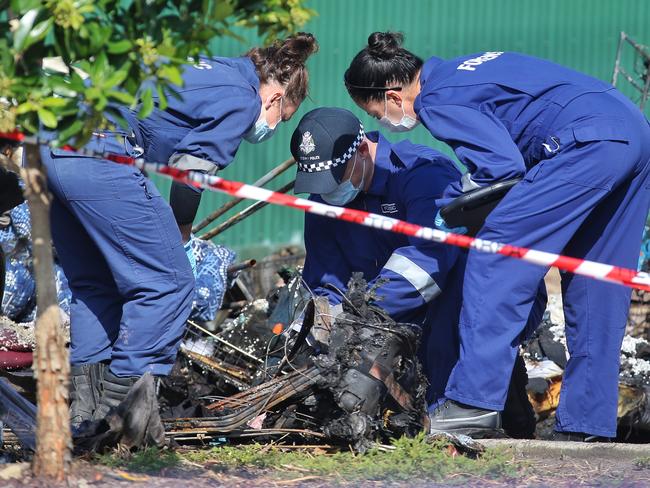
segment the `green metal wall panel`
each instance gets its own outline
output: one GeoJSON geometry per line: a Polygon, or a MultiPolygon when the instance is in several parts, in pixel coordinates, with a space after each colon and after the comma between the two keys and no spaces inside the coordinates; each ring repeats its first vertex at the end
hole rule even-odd
{"type": "MultiPolygon", "coordinates": [[[[433,54],[445,58],[476,52],[514,50],[549,59],[605,80],[611,80],[619,33],[622,29],[640,43],[650,44],[650,0],[324,0],[313,0],[308,4],[320,14],[303,29],[315,33],[321,48],[309,63],[311,78],[311,95],[290,122],[282,124],[273,139],[260,145],[242,144],[235,162],[221,174],[225,177],[250,183],[289,156],[288,142],[299,118],[307,111],[319,106],[338,106],[347,108],[359,115],[368,129],[378,129],[377,124],[362,113],[349,99],[342,82],[342,75],[353,55],[363,47],[369,33],[376,30],[397,30],[406,34],[405,47],[425,58],[433,54]]],[[[269,206],[252,217],[222,234],[216,241],[237,249],[244,255],[255,255],[270,247],[301,242],[303,215],[298,211],[269,206]]],[[[216,53],[226,56],[236,56],[258,42],[253,32],[241,32],[247,43],[231,39],[218,39],[214,45],[216,53]]],[[[227,199],[220,195],[205,192],[198,218],[203,217],[227,199]]],[[[421,127],[408,134],[390,138],[409,137],[415,142],[428,144],[444,150],[421,127]]],[[[272,186],[277,189],[294,175],[292,169],[272,186]]],[[[165,195],[168,191],[168,183],[159,181],[165,195]]],[[[622,61],[630,63],[629,51],[622,61]]],[[[623,89],[629,96],[632,91],[623,89]]]]}

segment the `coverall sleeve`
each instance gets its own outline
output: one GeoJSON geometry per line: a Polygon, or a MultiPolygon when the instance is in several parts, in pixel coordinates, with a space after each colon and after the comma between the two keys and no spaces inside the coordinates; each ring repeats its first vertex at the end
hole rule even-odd
{"type": "Polygon", "coordinates": [[[344,256],[334,237],[337,231],[336,226],[337,222],[328,218],[311,214],[305,214],[304,236],[306,252],[306,257],[303,272],[303,279],[315,295],[327,297],[331,305],[336,305],[342,302],[342,296],[334,289],[324,286],[329,283],[344,293],[351,273],[344,256]]]}
{"type": "Polygon", "coordinates": [[[223,169],[232,162],[238,149],[243,137],[257,119],[262,103],[255,99],[256,95],[246,92],[236,93],[229,96],[204,105],[198,118],[200,123],[194,128],[180,141],[175,145],[175,151],[170,158],[169,163],[180,168],[203,170],[209,173],[216,169],[223,169]]]}
{"type": "MultiPolygon", "coordinates": [[[[421,308],[437,297],[445,286],[448,273],[458,259],[459,251],[450,246],[410,237],[408,245],[395,249],[375,280],[387,280],[377,289],[377,295],[384,297],[378,304],[388,312],[396,321],[409,321],[421,312],[421,308]]],[[[436,199],[440,198],[446,186],[451,182],[459,179],[460,173],[453,162],[446,158],[441,158],[434,162],[430,160],[420,160],[407,174],[402,185],[403,196],[406,207],[406,221],[416,224],[433,227],[435,216],[438,210],[436,199]]]]}
{"type": "Polygon", "coordinates": [[[498,181],[523,175],[526,169],[522,155],[507,129],[495,115],[488,111],[482,111],[469,107],[457,105],[430,105],[424,107],[418,114],[421,121],[434,137],[451,146],[460,161],[468,170],[470,178],[464,176],[463,181],[454,182],[444,191],[445,203],[466,191],[498,181]]]}

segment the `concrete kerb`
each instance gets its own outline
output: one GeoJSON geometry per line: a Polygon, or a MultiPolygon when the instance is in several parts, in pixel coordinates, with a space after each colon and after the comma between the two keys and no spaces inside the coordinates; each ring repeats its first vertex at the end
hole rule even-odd
{"type": "Polygon", "coordinates": [[[611,460],[621,459],[629,461],[633,459],[650,456],[650,444],[601,443],[565,442],[557,441],[506,439],[487,439],[478,441],[487,448],[506,448],[514,450],[518,454],[547,458],[552,456],[565,455],[574,458],[601,458],[611,460]]]}

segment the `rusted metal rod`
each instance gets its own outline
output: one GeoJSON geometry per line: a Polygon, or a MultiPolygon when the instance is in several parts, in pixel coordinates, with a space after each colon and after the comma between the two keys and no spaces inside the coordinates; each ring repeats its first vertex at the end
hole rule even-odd
{"type": "Polygon", "coordinates": [[[239,348],[227,341],[226,341],[217,335],[202,327],[197,323],[191,320],[188,320],[187,323],[206,334],[212,338],[226,345],[236,351],[255,361],[263,364],[264,361],[256,357],[244,350],[239,348]]]}
{"type": "Polygon", "coordinates": [[[243,308],[252,303],[246,300],[241,300],[239,301],[224,303],[221,308],[221,309],[234,310],[243,308]]]}
{"type": "Polygon", "coordinates": [[[620,73],[633,87],[641,93],[641,97],[639,102],[639,106],[642,111],[650,95],[650,51],[647,46],[641,45],[621,30],[617,51],[614,70],[612,78],[612,83],[615,87],[620,73]],[[630,44],[641,58],[645,70],[642,74],[638,74],[641,84],[621,66],[621,55],[624,42],[630,44]]]}
{"type": "MultiPolygon", "coordinates": [[[[267,206],[269,202],[263,201],[258,201],[240,212],[234,215],[213,229],[200,236],[201,239],[205,240],[209,240],[223,232],[234,225],[245,219],[259,210],[267,206]]],[[[280,193],[285,193],[292,189],[296,181],[292,181],[276,191],[280,193]]]]}
{"type": "MultiPolygon", "coordinates": [[[[207,226],[236,205],[244,200],[243,198],[237,198],[227,202],[198,223],[192,228],[192,232],[195,233],[207,226]]],[[[254,186],[263,186],[284,172],[294,164],[295,160],[290,158],[279,165],[253,183],[254,186]]]]}
{"type": "Polygon", "coordinates": [[[232,274],[255,266],[257,262],[255,259],[249,259],[236,264],[232,265],[227,268],[227,272],[228,274],[232,274]]]}

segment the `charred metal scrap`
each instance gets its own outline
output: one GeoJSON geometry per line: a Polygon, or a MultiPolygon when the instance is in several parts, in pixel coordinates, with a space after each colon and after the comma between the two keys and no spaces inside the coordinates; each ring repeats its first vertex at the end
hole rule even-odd
{"type": "MultiPolygon", "coordinates": [[[[558,405],[562,381],[562,374],[567,363],[568,353],[566,346],[565,329],[560,296],[549,295],[549,304],[542,323],[523,347],[523,355],[527,366],[529,398],[540,422],[552,417],[558,405]]],[[[618,421],[618,440],[647,441],[650,437],[650,344],[646,339],[628,334],[623,340],[619,378],[618,421]]],[[[634,319],[636,306],[647,308],[647,296],[635,296],[630,316],[634,319]]],[[[639,320],[629,323],[628,332],[636,332],[639,320]]],[[[538,437],[543,435],[543,429],[538,428],[538,437]]],[[[643,321],[643,333],[645,333],[646,316],[643,321]]]]}
{"type": "MultiPolygon", "coordinates": [[[[284,264],[299,264],[300,257],[290,255],[269,260],[268,272],[263,262],[254,269],[229,273],[229,285],[222,308],[211,321],[190,320],[173,373],[156,384],[150,376],[141,379],[125,401],[102,422],[86,425],[74,432],[76,452],[96,451],[117,445],[133,448],[170,442],[207,444],[222,438],[262,441],[279,437],[287,441],[326,442],[364,451],[373,443],[420,432],[426,425],[425,392],[427,385],[416,357],[421,330],[415,325],[395,323],[378,305],[374,292],[360,276],[353,276],[338,316],[324,298],[312,297],[302,284],[299,270],[290,268],[275,272],[284,264]],[[303,326],[296,330],[291,326],[301,317],[303,326]],[[264,274],[264,285],[250,278],[264,274]]],[[[552,418],[558,402],[562,373],[567,360],[561,299],[551,294],[545,319],[521,349],[526,365],[520,364],[523,386],[528,375],[527,397],[522,385],[522,400],[533,405],[538,423],[536,436],[543,437],[542,423],[552,418]]],[[[621,358],[619,409],[620,438],[636,440],[650,437],[650,344],[645,339],[625,337],[621,358]]],[[[28,450],[33,446],[33,405],[2,383],[0,416],[28,450]]],[[[30,349],[21,334],[31,329],[8,322],[0,324],[3,334],[30,349]]],[[[468,439],[449,438],[459,451],[475,454],[479,448],[468,439]]],[[[16,376],[20,370],[6,373],[12,385],[29,394],[16,376]]]]}
{"type": "Polygon", "coordinates": [[[367,290],[367,284],[359,275],[351,278],[342,311],[332,322],[330,313],[312,299],[306,307],[301,331],[292,335],[289,330],[272,338],[260,383],[244,391],[208,405],[209,418],[198,419],[164,420],[167,433],[171,438],[186,438],[190,432],[200,432],[205,436],[249,434],[251,429],[259,429],[259,435],[278,432],[327,437],[329,442],[338,442],[363,452],[373,441],[386,441],[390,438],[421,432],[426,415],[425,400],[426,382],[416,357],[420,331],[416,325],[396,323],[374,304],[374,289],[367,290]]]}

